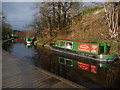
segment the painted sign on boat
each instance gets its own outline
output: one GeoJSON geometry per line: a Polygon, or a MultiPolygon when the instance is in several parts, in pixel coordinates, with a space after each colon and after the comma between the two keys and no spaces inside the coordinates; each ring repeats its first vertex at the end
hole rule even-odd
{"type": "Polygon", "coordinates": [[[78,46],[78,50],[83,51],[90,52],[90,44],[85,44],[79,43],[78,46]]]}
{"type": "Polygon", "coordinates": [[[85,63],[79,62],[78,63],[78,68],[86,71],[90,71],[90,66],[89,68],[90,65],[85,63]]]}
{"type": "Polygon", "coordinates": [[[78,50],[87,52],[98,53],[98,45],[83,44],[79,43],[78,46],[78,50]]]}
{"type": "Polygon", "coordinates": [[[92,45],[92,49],[91,52],[94,53],[98,53],[98,45],[92,45]]]}
{"type": "Polygon", "coordinates": [[[97,73],[97,66],[92,65],[80,62],[78,62],[78,68],[83,70],[88,71],[93,73],[97,73]]]}
{"type": "Polygon", "coordinates": [[[97,73],[97,67],[93,65],[89,65],[91,66],[91,72],[93,73],[97,73]]]}

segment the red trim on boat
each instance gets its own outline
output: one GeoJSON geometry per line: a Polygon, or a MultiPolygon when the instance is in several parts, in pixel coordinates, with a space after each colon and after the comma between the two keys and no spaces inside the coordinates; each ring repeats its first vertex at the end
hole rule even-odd
{"type": "Polygon", "coordinates": [[[82,41],[76,40],[64,39],[57,39],[59,40],[63,40],[70,41],[81,42],[85,42],[87,41],[82,41]]]}

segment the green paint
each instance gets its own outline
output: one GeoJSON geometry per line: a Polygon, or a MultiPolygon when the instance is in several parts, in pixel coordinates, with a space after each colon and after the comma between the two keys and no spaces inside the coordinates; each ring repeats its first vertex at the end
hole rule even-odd
{"type": "Polygon", "coordinates": [[[73,43],[73,47],[74,48],[70,49],[76,51],[81,52],[94,54],[100,54],[102,50],[100,49],[102,49],[101,46],[105,47],[104,48],[104,52],[107,52],[107,44],[105,43],[99,43],[91,42],[93,43],[83,42],[79,42],[71,41],[59,40],[55,39],[56,43],[57,41],[58,43],[54,45],[52,42],[51,45],[52,45],[63,48],[68,49],[65,47],[60,46],[60,42],[69,42],[73,43]],[[90,44],[90,50],[91,48],[90,52],[92,49],[92,45],[98,45],[98,52],[97,53],[89,52],[82,51],[78,50],[78,44],[81,44],[79,43],[84,44],[90,44]]]}
{"type": "Polygon", "coordinates": [[[67,40],[55,39],[54,40],[51,44],[50,42],[50,45],[55,46],[61,48],[68,49],[74,51],[86,53],[90,54],[99,55],[100,55],[100,58],[107,59],[115,59],[116,57],[116,55],[111,54],[107,54],[105,53],[109,53],[109,47],[111,47],[106,44],[108,43],[103,43],[89,42],[80,42],[67,40]],[[78,45],[81,44],[85,44],[89,46],[90,48],[90,50],[88,51],[82,51],[78,49],[78,45]],[[70,48],[67,47],[67,43],[72,44],[72,47],[70,48]],[[93,49],[96,45],[98,49],[96,50],[93,49]]]}
{"type": "MultiPolygon", "coordinates": [[[[104,64],[106,63],[98,63],[88,62],[87,60],[85,61],[78,60],[67,58],[60,56],[56,56],[56,55],[53,57],[57,57],[57,60],[51,60],[56,63],[57,63],[68,66],[69,67],[73,68],[77,70],[82,70],[84,69],[79,69],[78,66],[78,62],[82,62],[81,63],[89,65],[89,66],[92,65],[96,66],[97,72],[98,74],[99,70],[103,70],[101,71],[108,69],[106,68],[110,68],[113,67],[113,63],[108,64],[110,63],[106,64],[108,63],[104,64]],[[67,64],[66,61],[70,61],[71,63],[72,64],[67,64]],[[61,60],[62,60],[62,61],[61,62],[61,60]]],[[[91,71],[86,71],[86,70],[84,71],[92,73],[91,71]]]]}
{"type": "Polygon", "coordinates": [[[32,43],[33,39],[29,37],[28,37],[24,39],[27,41],[25,42],[30,41],[31,41],[32,43]]]}

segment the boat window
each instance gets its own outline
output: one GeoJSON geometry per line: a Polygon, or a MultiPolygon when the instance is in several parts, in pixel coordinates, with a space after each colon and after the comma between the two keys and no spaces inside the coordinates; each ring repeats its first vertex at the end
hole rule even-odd
{"type": "Polygon", "coordinates": [[[73,43],[71,42],[67,42],[66,44],[66,48],[71,49],[72,49],[73,43]]]}
{"type": "Polygon", "coordinates": [[[60,58],[60,63],[65,64],[65,62],[64,58],[60,58]]]}
{"type": "Polygon", "coordinates": [[[67,58],[66,63],[67,65],[72,66],[72,60],[68,59],[67,58]]]}
{"type": "Polygon", "coordinates": [[[72,60],[64,58],[60,58],[59,61],[60,59],[60,63],[65,65],[72,66],[73,64],[72,60]]]}
{"type": "Polygon", "coordinates": [[[63,41],[61,41],[60,44],[60,46],[65,46],[65,42],[63,41]]]}

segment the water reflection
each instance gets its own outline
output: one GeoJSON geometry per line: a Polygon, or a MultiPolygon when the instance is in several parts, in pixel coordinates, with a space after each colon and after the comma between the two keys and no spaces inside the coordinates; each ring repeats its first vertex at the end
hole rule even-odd
{"type": "Polygon", "coordinates": [[[3,44],[3,49],[9,52],[15,56],[19,58],[25,62],[30,63],[28,64],[33,64],[33,60],[31,59],[35,53],[36,53],[32,44],[28,45],[24,43],[26,42],[22,39],[21,39],[17,38],[19,39],[12,40],[8,42],[3,44]]]}
{"type": "Polygon", "coordinates": [[[120,80],[120,79],[118,79],[119,76],[117,75],[120,75],[120,70],[116,67],[119,66],[115,63],[117,62],[105,62],[101,63],[96,61],[89,60],[84,58],[77,57],[77,58],[72,56],[66,55],[55,52],[52,55],[53,59],[52,57],[51,61],[53,65],[52,70],[53,68],[53,73],[55,70],[55,72],[57,71],[59,75],[65,78],[67,78],[79,84],[81,84],[88,87],[89,88],[94,87],[92,88],[97,87],[102,87],[107,88],[112,87],[115,88],[113,87],[118,87],[120,86],[116,83],[114,82],[119,82],[120,80]],[[56,63],[57,65],[57,66],[55,65],[56,63]]]}
{"type": "Polygon", "coordinates": [[[19,43],[23,44],[24,43],[25,45],[25,40],[20,38],[16,38],[18,39],[15,39],[11,42],[15,43],[19,43]]]}
{"type": "Polygon", "coordinates": [[[31,44],[26,44],[26,48],[32,48],[34,46],[31,44]]]}
{"type": "Polygon", "coordinates": [[[102,63],[89,59],[82,58],[74,56],[64,54],[55,52],[43,47],[38,48],[31,45],[24,44],[24,42],[25,41],[16,39],[11,44],[11,42],[3,44],[3,48],[8,51],[11,51],[11,53],[19,58],[24,61],[28,63],[36,66],[40,68],[42,68],[50,72],[60,76],[66,79],[68,79],[74,82],[89,88],[97,88],[101,87],[108,88],[112,87],[113,88],[119,87],[120,80],[119,75],[120,77],[120,61],[114,62],[104,62],[102,63]]]}
{"type": "Polygon", "coordinates": [[[2,44],[2,48],[7,51],[11,52],[11,47],[12,49],[13,45],[12,41],[8,41],[10,42],[6,42],[2,44]]]}
{"type": "Polygon", "coordinates": [[[50,61],[50,52],[51,54],[50,50],[42,47],[37,48],[36,46],[35,48],[35,52],[37,53],[34,53],[33,57],[30,59],[32,59],[35,66],[42,68],[48,71],[50,71],[50,64],[51,66],[50,61]]]}

